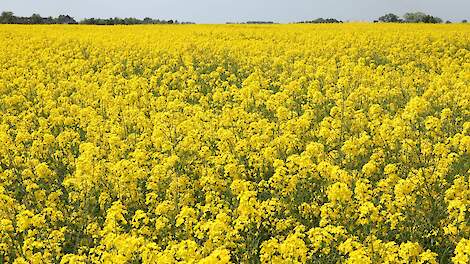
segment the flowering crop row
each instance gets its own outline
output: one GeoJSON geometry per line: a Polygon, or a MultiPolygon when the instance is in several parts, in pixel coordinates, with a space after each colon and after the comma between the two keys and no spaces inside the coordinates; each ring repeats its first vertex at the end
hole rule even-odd
{"type": "Polygon", "coordinates": [[[470,27],[465,25],[388,25],[344,24],[338,25],[206,26],[202,25],[113,27],[74,26],[0,26],[0,263],[373,263],[470,263],[470,27]]]}

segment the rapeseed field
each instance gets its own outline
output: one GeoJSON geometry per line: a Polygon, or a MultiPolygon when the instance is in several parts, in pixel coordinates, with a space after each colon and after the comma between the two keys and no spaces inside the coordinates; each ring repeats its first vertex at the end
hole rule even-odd
{"type": "Polygon", "coordinates": [[[345,23],[340,25],[255,25],[65,26],[0,25],[0,263],[412,263],[470,263],[470,26],[462,24],[442,25],[345,23]]]}

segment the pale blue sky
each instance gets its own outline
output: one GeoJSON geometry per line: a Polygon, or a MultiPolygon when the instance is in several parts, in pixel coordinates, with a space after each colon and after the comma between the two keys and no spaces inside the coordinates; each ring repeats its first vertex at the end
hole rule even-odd
{"type": "Polygon", "coordinates": [[[56,16],[60,14],[69,14],[78,19],[86,17],[135,17],[139,18],[148,17],[164,19],[176,19],[182,21],[191,21],[199,23],[223,23],[229,21],[266,20],[284,23],[312,19],[320,17],[330,17],[345,20],[372,20],[386,13],[391,12],[401,15],[409,11],[422,11],[440,17],[444,20],[459,21],[463,19],[470,19],[470,0],[191,0],[134,0],[128,1],[120,0],[5,0],[0,0],[0,10],[13,11],[16,15],[27,16],[37,12],[43,16],[56,16]]]}

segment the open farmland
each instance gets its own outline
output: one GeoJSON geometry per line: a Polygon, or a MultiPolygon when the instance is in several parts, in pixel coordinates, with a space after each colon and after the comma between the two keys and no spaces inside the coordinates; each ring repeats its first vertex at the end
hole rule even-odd
{"type": "Polygon", "coordinates": [[[470,263],[470,25],[352,24],[336,25],[249,25],[111,26],[0,26],[0,263],[379,263],[470,263]]]}

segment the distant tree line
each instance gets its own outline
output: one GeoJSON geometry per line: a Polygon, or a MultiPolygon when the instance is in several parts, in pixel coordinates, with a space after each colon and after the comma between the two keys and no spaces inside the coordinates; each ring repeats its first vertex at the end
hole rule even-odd
{"type": "Polygon", "coordinates": [[[274,24],[274,22],[272,21],[247,21],[246,24],[274,24]]]}
{"type": "MultiPolygon", "coordinates": [[[[15,16],[13,12],[5,11],[0,14],[0,24],[76,24],[99,25],[123,25],[156,24],[196,24],[192,22],[180,22],[177,20],[165,20],[155,19],[147,17],[143,19],[129,17],[129,18],[91,18],[86,18],[78,22],[72,17],[68,15],[60,15],[57,17],[43,17],[38,14],[33,14],[32,16],[28,17],[15,16]]],[[[442,19],[438,17],[426,14],[422,12],[411,12],[403,15],[403,19],[396,14],[390,13],[386,14],[378,18],[378,20],[374,20],[374,22],[394,23],[443,23],[442,19]]],[[[317,19],[298,22],[296,23],[306,24],[329,23],[343,23],[343,21],[332,18],[317,18],[317,19]]],[[[246,22],[227,22],[227,24],[276,24],[271,21],[248,21],[246,22]]],[[[465,18],[461,23],[468,23],[465,18]]],[[[444,23],[451,23],[449,20],[444,23]]]]}
{"type": "MultiPolygon", "coordinates": [[[[403,18],[402,18],[395,14],[391,13],[389,13],[378,18],[379,19],[373,22],[395,23],[432,23],[434,24],[439,23],[443,23],[443,20],[441,18],[420,12],[410,12],[405,14],[404,13],[403,18]]],[[[461,22],[466,23],[466,19],[461,22]]],[[[446,23],[451,23],[450,21],[446,21],[446,23]]]]}
{"type": "Polygon", "coordinates": [[[100,18],[90,18],[84,19],[79,23],[81,24],[96,25],[133,25],[156,24],[195,24],[192,22],[180,22],[177,20],[166,20],[154,19],[147,17],[143,19],[131,18],[133,17],[127,18],[120,18],[117,17],[113,18],[104,19],[100,18]]]}
{"type": "Polygon", "coordinates": [[[317,18],[317,19],[306,21],[302,21],[297,23],[305,24],[309,24],[326,23],[343,23],[343,21],[332,18],[325,18],[327,19],[321,18],[317,18]]]}
{"type": "Polygon", "coordinates": [[[246,22],[226,22],[226,24],[277,24],[272,21],[248,21],[246,22]]]}
{"type": "Polygon", "coordinates": [[[141,19],[133,18],[110,18],[106,19],[98,18],[87,18],[82,20],[78,22],[72,17],[68,15],[61,15],[55,18],[53,17],[42,17],[38,14],[34,14],[30,17],[23,17],[15,16],[13,12],[3,11],[0,16],[0,24],[76,24],[99,25],[127,25],[150,24],[195,24],[191,22],[179,22],[176,20],[163,20],[148,18],[141,19]]]}
{"type": "Polygon", "coordinates": [[[34,14],[30,17],[26,17],[14,16],[13,12],[3,11],[0,16],[0,23],[3,24],[78,24],[74,18],[68,15],[61,15],[55,18],[51,17],[42,17],[38,14],[34,14]]]}

